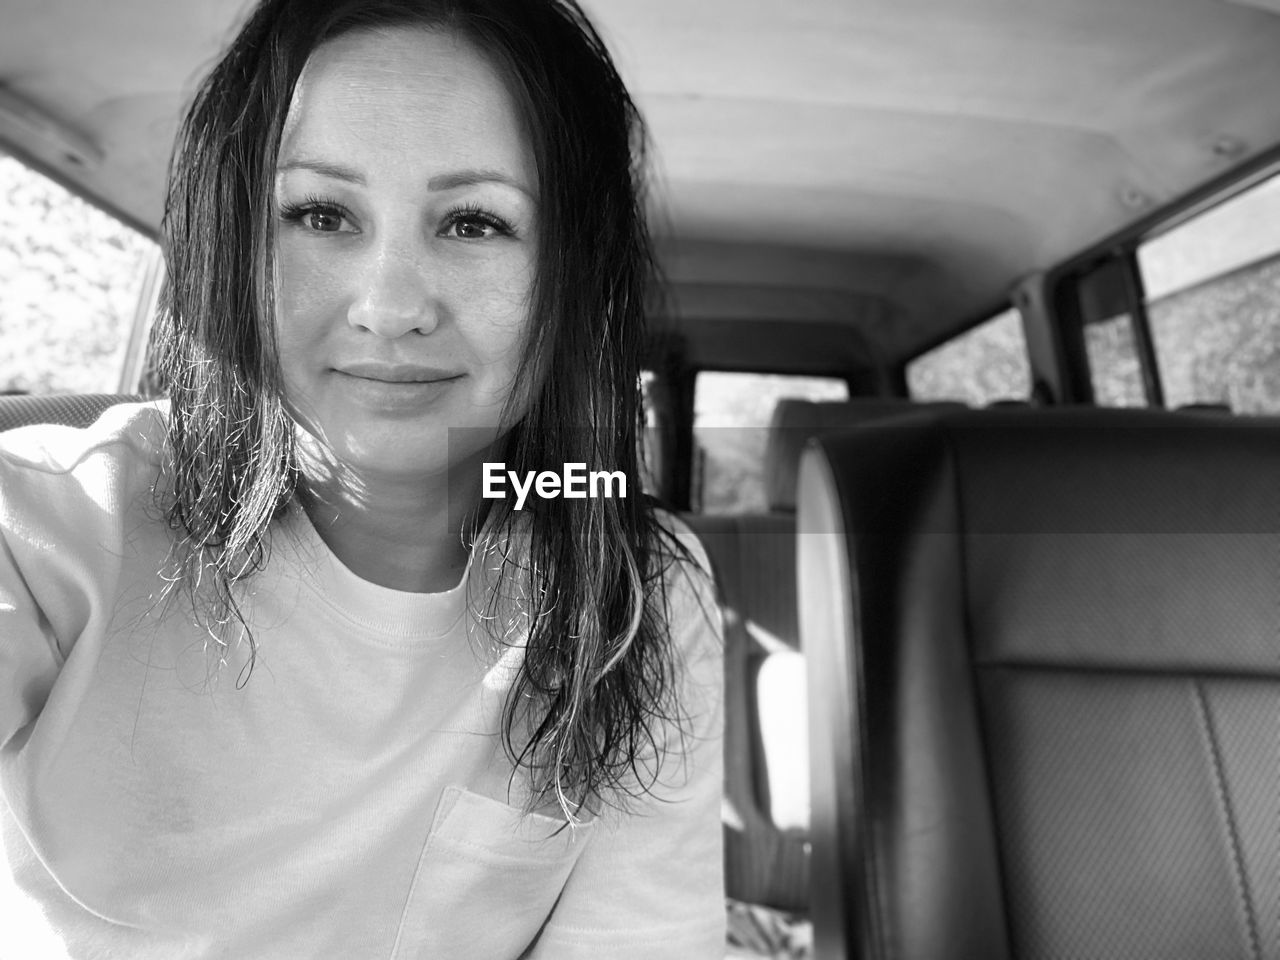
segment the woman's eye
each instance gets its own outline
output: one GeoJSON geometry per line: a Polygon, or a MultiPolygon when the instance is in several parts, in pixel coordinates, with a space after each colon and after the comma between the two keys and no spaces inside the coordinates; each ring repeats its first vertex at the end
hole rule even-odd
{"type": "Polygon", "coordinates": [[[453,231],[456,236],[462,239],[482,239],[490,235],[494,228],[490,225],[473,218],[465,218],[454,221],[453,231]]]}
{"type": "Polygon", "coordinates": [[[349,232],[354,228],[350,225],[345,209],[333,205],[311,202],[312,203],[285,204],[281,206],[280,216],[283,221],[297,224],[307,231],[328,233],[349,232]]]}
{"type": "Polygon", "coordinates": [[[449,218],[445,225],[444,234],[463,240],[480,240],[489,239],[499,236],[510,236],[513,232],[510,226],[501,219],[486,213],[468,211],[459,213],[449,218]]]}
{"type": "Polygon", "coordinates": [[[322,209],[314,209],[304,214],[303,221],[308,228],[318,232],[338,232],[341,228],[343,220],[341,214],[335,211],[322,209]]]}

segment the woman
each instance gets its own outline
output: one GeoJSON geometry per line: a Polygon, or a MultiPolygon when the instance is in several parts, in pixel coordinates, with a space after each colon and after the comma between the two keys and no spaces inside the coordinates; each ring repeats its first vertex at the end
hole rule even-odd
{"type": "Polygon", "coordinates": [[[113,408],[89,431],[29,427],[0,441],[0,733],[6,855],[30,910],[73,957],[712,957],[724,949],[720,867],[719,652],[701,551],[635,496],[484,499],[483,464],[501,462],[518,477],[577,463],[634,477],[638,364],[649,253],[637,189],[638,117],[599,40],[572,0],[265,0],[198,91],[176,146],[163,231],[170,278],[157,340],[171,402],[113,408]]]}

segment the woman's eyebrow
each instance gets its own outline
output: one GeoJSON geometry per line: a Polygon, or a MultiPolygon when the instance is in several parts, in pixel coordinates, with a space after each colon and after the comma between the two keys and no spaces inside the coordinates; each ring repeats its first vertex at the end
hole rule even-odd
{"type": "Polygon", "coordinates": [[[511,187],[534,199],[533,194],[529,188],[520,181],[501,171],[479,169],[477,170],[463,170],[435,176],[428,181],[428,189],[432,191],[440,191],[488,183],[497,183],[511,187]]]}
{"type": "MultiPolygon", "coordinates": [[[[536,201],[533,191],[519,180],[499,170],[483,169],[468,169],[436,175],[427,181],[427,188],[434,192],[490,183],[505,185],[517,190],[536,201]]],[[[325,161],[300,158],[281,164],[277,167],[277,174],[298,170],[307,170],[331,178],[366,186],[366,177],[357,170],[335,163],[325,161]]]]}
{"type": "Polygon", "coordinates": [[[365,177],[358,171],[341,165],[318,160],[302,159],[296,159],[277,166],[277,174],[297,169],[308,170],[332,178],[362,185],[366,183],[365,177]]]}

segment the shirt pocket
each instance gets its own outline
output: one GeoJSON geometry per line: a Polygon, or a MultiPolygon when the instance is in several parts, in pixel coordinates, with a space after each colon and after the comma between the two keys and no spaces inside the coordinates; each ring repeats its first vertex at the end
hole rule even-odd
{"type": "Polygon", "coordinates": [[[570,828],[562,821],[540,814],[525,814],[508,804],[450,785],[444,791],[416,869],[392,953],[392,960],[403,960],[466,955],[503,960],[515,960],[535,938],[555,904],[575,864],[597,827],[593,821],[570,828]]]}

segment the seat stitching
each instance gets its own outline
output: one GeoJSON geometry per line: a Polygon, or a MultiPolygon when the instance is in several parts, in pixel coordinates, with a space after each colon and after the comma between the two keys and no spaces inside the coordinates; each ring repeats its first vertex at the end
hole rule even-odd
{"type": "Polygon", "coordinates": [[[1192,684],[1199,716],[1208,745],[1212,764],[1215,791],[1224,815],[1238,887],[1244,909],[1252,955],[1258,960],[1262,958],[1260,942],[1250,888],[1244,866],[1242,850],[1235,818],[1226,787],[1225,775],[1220,749],[1207,705],[1202,682],[1198,679],[1193,679],[1192,684]]]}
{"type": "Polygon", "coordinates": [[[967,500],[961,451],[953,429],[948,425],[942,429],[947,464],[950,468],[956,520],[955,533],[961,604],[962,627],[969,664],[972,703],[984,770],[988,814],[991,825],[999,899],[1004,929],[1006,949],[1011,952],[1015,949],[1014,921],[1006,881],[1009,870],[1005,848],[1000,835],[1001,822],[990,734],[980,673],[982,667],[975,641],[976,630],[970,593],[972,565],[966,507],[967,500]]]}

